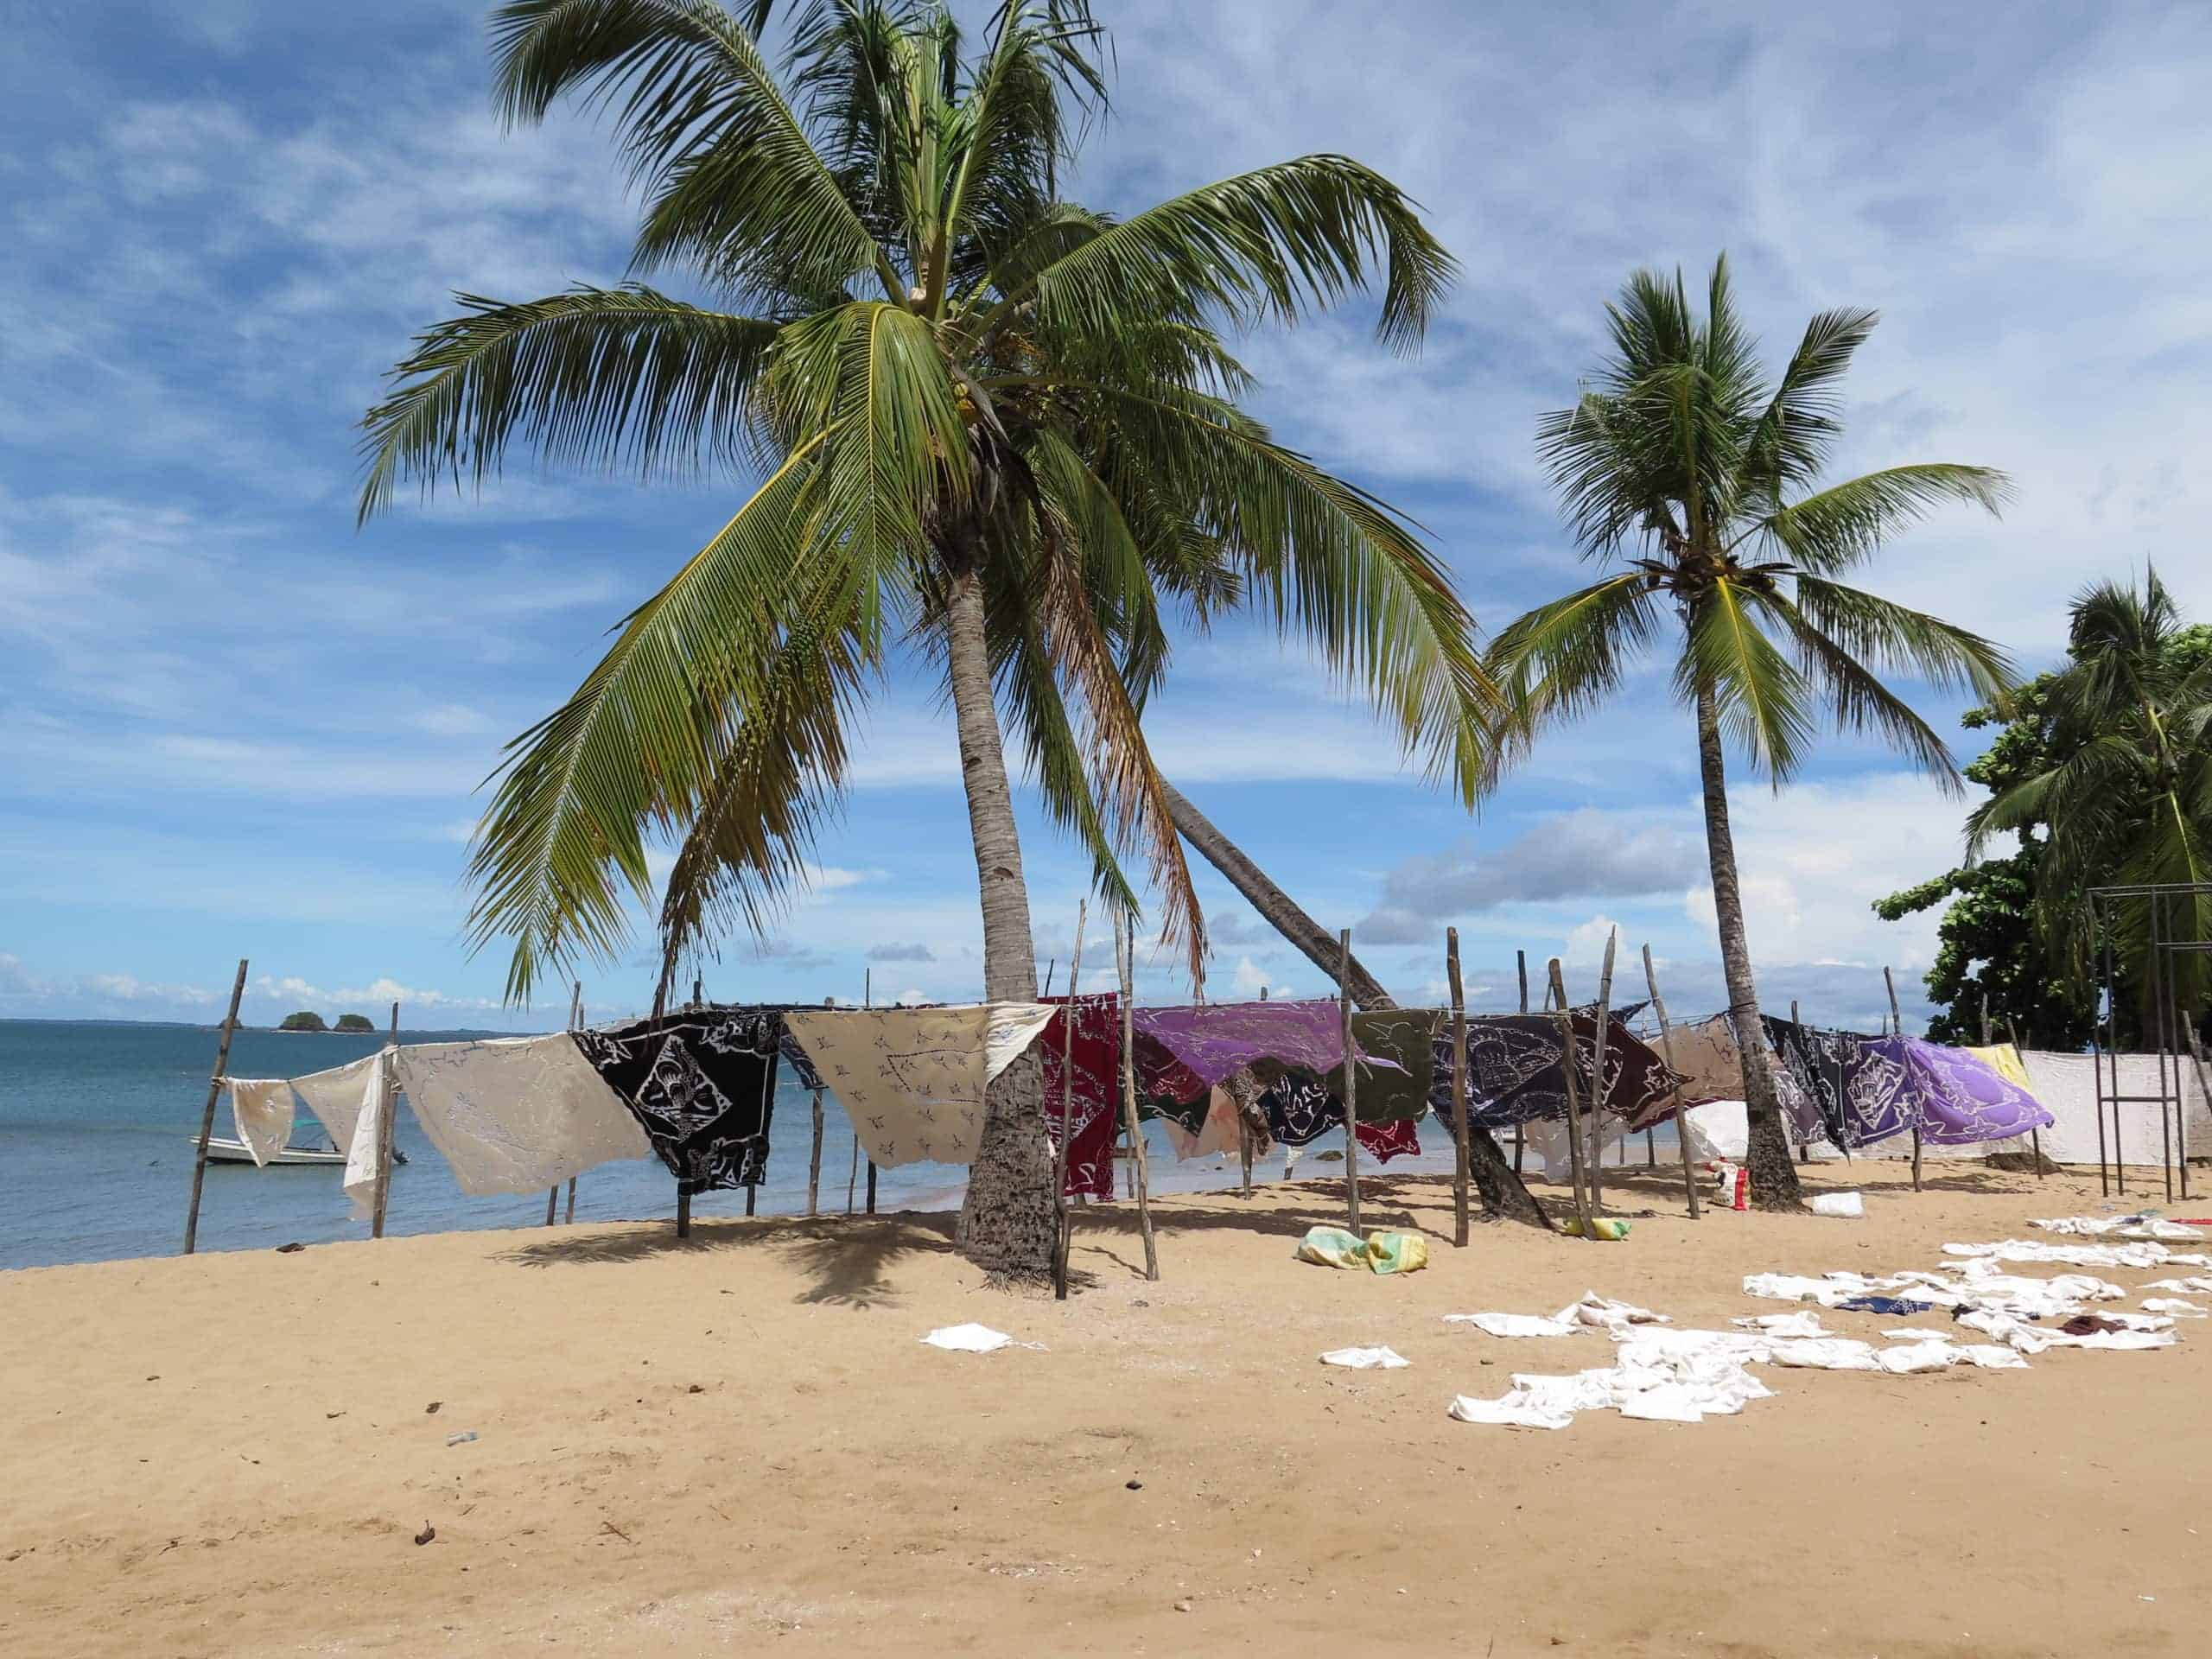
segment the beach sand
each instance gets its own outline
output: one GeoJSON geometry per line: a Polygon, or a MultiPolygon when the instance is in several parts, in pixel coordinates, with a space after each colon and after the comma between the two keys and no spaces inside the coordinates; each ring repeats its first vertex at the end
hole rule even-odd
{"type": "MultiPolygon", "coordinates": [[[[1083,1654],[2124,1655],[2212,1652],[2212,1521],[2204,1501],[2212,1324],[2184,1325],[2179,1348],[2146,1353],[2051,1352],[2023,1370],[1891,1376],[1761,1369],[1779,1396],[1694,1427],[1586,1414],[1560,1433],[1467,1427],[1445,1415],[1452,1395],[1503,1393],[1510,1375],[1610,1363],[1604,1337],[1506,1343],[1438,1321],[1448,1311],[1550,1312],[1590,1287],[1703,1326],[1780,1306],[1740,1294],[1743,1273],[1935,1267],[1941,1243],[2027,1236],[2030,1217],[2097,1212],[2095,1178],[2007,1176],[1951,1164],[1916,1197],[1900,1166],[1814,1170],[1815,1184],[1868,1192],[1865,1221],[1683,1211],[1678,1174],[1609,1181],[1620,1211],[1655,1211],[1623,1244],[1589,1244],[1478,1223],[1468,1250],[1452,1249],[1449,1181],[1370,1179],[1367,1221],[1431,1231],[1432,1268],[1394,1280],[1297,1264],[1290,1249],[1305,1225],[1341,1218],[1341,1185],[1324,1180],[1160,1205],[1161,1282],[1146,1283],[1130,1205],[1081,1215],[1070,1302],[993,1294],[949,1247],[949,1217],[708,1222],[683,1245],[665,1222],[424,1237],[1,1273],[0,1651],[11,1655],[688,1655],[728,1648],[795,1654],[1083,1654]],[[974,1357],[918,1345],[929,1328],[974,1319],[1046,1346],[974,1357]],[[1360,1375],[1321,1368],[1324,1349],[1390,1343],[1413,1368],[1360,1375]]],[[[1900,1321],[1836,1313],[1831,1329],[1867,1338],[1900,1321]]],[[[2130,1288],[2161,1273],[2103,1270],[2130,1288]]]]}

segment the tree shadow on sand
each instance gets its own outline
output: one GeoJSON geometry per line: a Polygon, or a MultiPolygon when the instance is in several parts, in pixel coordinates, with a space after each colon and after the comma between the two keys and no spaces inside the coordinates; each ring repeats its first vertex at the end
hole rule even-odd
{"type": "Polygon", "coordinates": [[[766,1251],[796,1262],[814,1281],[794,1298],[797,1302],[864,1307],[896,1302],[899,1296],[884,1269],[902,1255],[951,1253],[952,1216],[905,1212],[895,1216],[694,1219],[690,1238],[677,1238],[672,1221],[640,1222],[618,1232],[597,1228],[589,1232],[559,1230],[502,1253],[497,1259],[511,1265],[540,1269],[563,1266],[630,1264],[691,1254],[766,1251]]]}

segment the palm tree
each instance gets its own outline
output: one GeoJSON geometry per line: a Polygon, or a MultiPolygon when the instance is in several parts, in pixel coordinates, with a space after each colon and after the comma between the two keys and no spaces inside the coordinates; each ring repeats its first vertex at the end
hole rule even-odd
{"type": "MultiPolygon", "coordinates": [[[[1592,585],[1527,613],[1497,636],[1490,662],[1518,711],[1518,742],[1546,722],[1585,714],[1616,691],[1671,616],[1681,628],[1671,677],[1675,696],[1694,713],[1711,875],[1731,1011],[1754,1028],[1759,1014],[1728,814],[1724,751],[1731,744],[1778,788],[1802,766],[1821,717],[1878,735],[1955,791],[1961,788],[1951,754],[1935,732],[1881,682],[1879,671],[1899,671],[1999,701],[2013,682],[2005,655],[1980,636],[1838,582],[1897,532],[1944,502],[1968,501],[1997,513],[2008,487],[1999,472],[1950,463],[1901,466],[1815,487],[1840,434],[1840,378],[1878,319],[1872,311],[1841,308],[1815,315],[1780,378],[1769,385],[1733,304],[1725,256],[1713,267],[1703,318],[1693,312],[1681,278],[1638,271],[1608,312],[1612,350],[1575,407],[1542,417],[1539,446],[1584,558],[1625,565],[1592,585]]],[[[1764,1044],[1744,1045],[1753,1198],[1765,1205],[1794,1205],[1798,1192],[1764,1044]]]]}
{"type": "MultiPolygon", "coordinates": [[[[508,0],[492,21],[499,106],[510,121],[537,123],[566,93],[608,115],[645,200],[632,283],[515,303],[462,296],[461,315],[423,333],[366,423],[364,518],[385,506],[399,481],[480,483],[518,443],[542,461],[757,483],[726,524],[638,609],[570,700],[513,742],[472,855],[473,939],[512,941],[509,995],[518,1000],[574,956],[619,950],[632,900],[652,901],[648,844],[681,842],[659,906],[664,987],[728,925],[763,929],[805,873],[817,826],[843,798],[847,719],[904,651],[942,675],[954,713],[982,901],[987,998],[1034,996],[1033,944],[1000,715],[1004,709],[1049,812],[1087,845],[1110,899],[1136,907],[1119,858],[1140,847],[1197,979],[1204,927],[1140,721],[1169,659],[1168,612],[1198,627],[1225,607],[1255,604],[1387,708],[1409,750],[1473,798],[1495,696],[1446,575],[1408,524],[1382,503],[1277,442],[1237,404],[1249,383],[1223,332],[1299,315],[1378,283],[1380,338],[1412,350],[1453,269],[1401,191],[1355,161],[1317,154],[1217,181],[1121,220],[1060,198],[1073,118],[1103,110],[1100,31],[1084,0],[1007,0],[973,54],[941,0],[814,0],[795,16],[779,73],[761,45],[770,0],[734,15],[713,0],[508,0]],[[659,271],[688,279],[700,302],[644,285],[659,271]]],[[[1012,1067],[993,1089],[963,1224],[970,1255],[998,1273],[1043,1273],[1052,1242],[1052,1198],[1035,1067],[1012,1067]]]]}
{"type": "MultiPolygon", "coordinates": [[[[2139,588],[2107,581],[2082,589],[2072,602],[2069,667],[2038,683],[2052,764],[1986,801],[1968,819],[1968,857],[1979,859],[1993,836],[2008,830],[2039,842],[2031,910],[2036,927],[2073,983],[2087,982],[2099,944],[2088,893],[2095,887],[2212,883],[2212,661],[2153,568],[2139,588]]],[[[2163,965],[2150,963],[2150,900],[2133,895],[2120,899],[2112,915],[2112,941],[2122,977],[2144,988],[2143,1031],[2158,1029],[2149,1000],[2161,979],[2168,982],[2176,1010],[2188,1012],[2202,1004],[2204,976],[2201,953],[2179,953],[2163,965]]],[[[2167,897],[2164,931],[2169,938],[2212,941],[2212,892],[2167,897]]]]}

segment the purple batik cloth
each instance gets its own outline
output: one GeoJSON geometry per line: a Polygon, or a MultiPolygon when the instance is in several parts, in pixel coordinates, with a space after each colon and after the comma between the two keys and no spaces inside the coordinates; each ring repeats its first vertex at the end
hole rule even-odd
{"type": "Polygon", "coordinates": [[[1922,1140],[1930,1145],[1952,1146],[2013,1138],[2055,1124],[2055,1117],[2030,1095],[1980,1059],[1961,1050],[1913,1038],[1892,1037],[1871,1045],[1904,1069],[1918,1097],[1922,1140]]]}
{"type": "MultiPolygon", "coordinates": [[[[1135,1009],[1132,1021],[1136,1035],[1154,1044],[1206,1086],[1219,1085],[1237,1070],[1264,1061],[1321,1076],[1340,1066],[1344,1059],[1340,1005],[1334,1001],[1256,1002],[1135,1009]]],[[[1402,1071],[1394,1062],[1362,1054],[1359,1058],[1370,1067],[1402,1071]]]]}

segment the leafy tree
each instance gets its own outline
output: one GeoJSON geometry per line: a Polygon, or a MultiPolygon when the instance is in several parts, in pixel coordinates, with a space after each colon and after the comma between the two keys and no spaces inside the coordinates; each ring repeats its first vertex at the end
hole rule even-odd
{"type": "Polygon", "coordinates": [[[353,1012],[340,1015],[334,1029],[344,1033],[372,1033],[375,1029],[373,1023],[365,1016],[353,1012]]]}
{"type": "MultiPolygon", "coordinates": [[[[1957,500],[1998,511],[2006,480],[1991,468],[1953,464],[1904,465],[1820,487],[1817,482],[1840,435],[1840,379],[1877,320],[1875,312],[1847,308],[1816,315],[1778,378],[1769,382],[1734,308],[1725,257],[1713,266],[1702,317],[1693,309],[1681,278],[1637,272],[1609,313],[1612,348],[1576,407],[1543,417],[1539,446],[1584,556],[1602,565],[1632,551],[1623,569],[1514,620],[1492,644],[1492,668],[1516,708],[1522,741],[1548,722],[1586,714],[1619,690],[1631,666],[1671,633],[1674,696],[1694,714],[1719,938],[1732,1011],[1755,1025],[1759,1013],[1728,814],[1724,751],[1732,745],[1778,787],[1802,766],[1821,719],[1876,734],[1954,789],[1958,775],[1943,741],[1882,682],[1880,672],[1898,670],[2000,699],[2013,680],[2005,655],[1984,638],[1838,581],[1936,506],[1957,500]]],[[[1799,1193],[1764,1045],[1744,1048],[1753,1198],[1763,1205],[1795,1205],[1799,1193]]]]}
{"type": "MultiPolygon", "coordinates": [[[[816,826],[842,801],[848,720],[904,645],[941,671],[954,714],[982,899],[987,997],[1032,998],[1037,977],[1001,717],[1009,720],[1049,811],[1087,845],[1113,902],[1135,906],[1118,857],[1140,846],[1198,977],[1204,927],[1140,721],[1168,662],[1168,613],[1201,626],[1226,606],[1253,604],[1387,707],[1408,745],[1471,798],[1485,772],[1491,691],[1447,575],[1388,506],[1281,445],[1237,404],[1250,383],[1224,331],[1296,317],[1375,283],[1383,340],[1414,347],[1453,268],[1398,188],[1356,161],[1316,154],[1206,185],[1121,220],[1060,197],[1076,116],[1103,109],[1100,30],[1084,0],[1007,0],[972,54],[949,7],[931,0],[815,0],[797,13],[779,75],[761,44],[766,0],[735,15],[709,0],[509,0],[492,19],[499,109],[512,121],[537,122],[566,93],[606,111],[646,200],[634,268],[689,279],[705,304],[634,283],[513,303],[463,296],[461,315],[424,333],[366,423],[365,518],[403,481],[481,480],[518,443],[544,461],[760,481],[727,524],[631,617],[571,700],[517,740],[474,849],[474,938],[512,940],[509,995],[519,999],[575,955],[618,952],[631,899],[650,900],[649,836],[682,841],[660,904],[664,985],[727,924],[762,928],[808,868],[816,826]]],[[[991,1089],[962,1232],[976,1260],[1010,1274],[1045,1270],[1055,1227],[1035,1062],[1011,1066],[991,1089]]]]}
{"type": "Polygon", "coordinates": [[[321,1015],[313,1011],[300,1011],[286,1015],[278,1027],[279,1031],[321,1033],[328,1029],[321,1015]]]}
{"type": "MultiPolygon", "coordinates": [[[[2153,569],[2139,588],[2104,582],[2082,589],[2072,604],[2069,667],[2039,683],[2037,721],[2020,746],[2034,756],[1967,819],[1969,860],[2008,831],[2034,849],[2030,916],[2050,965],[2080,997],[2088,995],[2103,944],[2088,895],[2092,888],[2212,881],[2212,632],[2190,627],[2153,569]]],[[[2134,988],[2125,1002],[2148,1025],[2139,989],[2149,983],[2150,903],[2131,897],[2107,910],[2114,958],[2134,988]]],[[[2212,893],[2170,902],[2166,937],[2212,941],[2212,893]]],[[[2200,1011],[2204,998],[2203,957],[2181,954],[2171,963],[2176,1007],[2200,1011]]]]}

